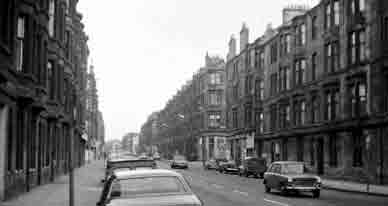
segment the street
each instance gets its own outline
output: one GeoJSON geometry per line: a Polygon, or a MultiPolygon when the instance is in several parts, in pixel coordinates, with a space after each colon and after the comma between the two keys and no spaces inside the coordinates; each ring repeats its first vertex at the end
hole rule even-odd
{"type": "MultiPolygon", "coordinates": [[[[188,170],[176,170],[184,175],[187,180],[196,194],[204,201],[204,205],[219,206],[237,206],[235,205],[244,206],[260,205],[265,206],[343,206],[347,205],[358,206],[372,205],[375,206],[388,204],[388,197],[370,196],[361,194],[342,192],[331,190],[321,190],[321,197],[318,199],[311,198],[311,194],[294,194],[286,196],[280,195],[280,193],[273,191],[269,194],[265,193],[262,183],[262,179],[241,177],[237,175],[221,174],[212,170],[203,170],[201,164],[196,162],[197,163],[191,163],[188,170]]],[[[168,163],[158,161],[159,167],[169,169],[168,163]]]]}

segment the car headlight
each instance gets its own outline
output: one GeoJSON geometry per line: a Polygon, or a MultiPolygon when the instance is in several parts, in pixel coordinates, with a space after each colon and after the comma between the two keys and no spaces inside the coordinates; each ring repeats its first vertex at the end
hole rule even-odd
{"type": "Polygon", "coordinates": [[[321,183],[321,178],[319,177],[316,178],[317,183],[321,183]]]}
{"type": "Polygon", "coordinates": [[[288,182],[292,182],[294,180],[290,177],[288,177],[288,182]]]}

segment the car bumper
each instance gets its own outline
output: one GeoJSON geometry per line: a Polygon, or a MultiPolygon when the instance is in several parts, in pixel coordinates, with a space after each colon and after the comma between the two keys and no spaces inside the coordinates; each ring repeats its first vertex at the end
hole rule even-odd
{"type": "Polygon", "coordinates": [[[227,168],[224,170],[229,173],[238,173],[239,171],[239,169],[235,169],[227,168]]]}
{"type": "Polygon", "coordinates": [[[321,184],[317,184],[314,186],[300,186],[290,185],[286,186],[286,189],[289,190],[306,191],[310,191],[319,190],[321,189],[321,184]]]}
{"type": "Polygon", "coordinates": [[[176,164],[174,165],[173,166],[173,167],[180,168],[188,168],[188,165],[186,164],[176,164]]]}

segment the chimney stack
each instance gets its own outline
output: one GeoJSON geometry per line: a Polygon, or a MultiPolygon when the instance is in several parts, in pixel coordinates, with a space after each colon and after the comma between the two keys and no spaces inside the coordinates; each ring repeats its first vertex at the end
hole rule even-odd
{"type": "Polygon", "coordinates": [[[227,60],[229,60],[236,56],[236,40],[234,36],[235,35],[232,35],[229,42],[229,49],[227,57],[227,60]]]}
{"type": "Polygon", "coordinates": [[[244,50],[247,46],[249,42],[249,30],[246,25],[244,21],[242,28],[240,32],[240,52],[244,50]]]}

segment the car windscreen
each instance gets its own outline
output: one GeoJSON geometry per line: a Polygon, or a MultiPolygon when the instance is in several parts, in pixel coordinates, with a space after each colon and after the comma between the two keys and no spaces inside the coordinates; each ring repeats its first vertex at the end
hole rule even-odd
{"type": "Polygon", "coordinates": [[[186,161],[186,158],[183,156],[174,156],[174,160],[177,161],[186,161]]]}
{"type": "Polygon", "coordinates": [[[112,198],[117,198],[128,197],[136,195],[156,194],[173,193],[182,193],[187,192],[182,182],[176,177],[144,177],[140,178],[135,178],[116,180],[112,183],[112,188],[111,190],[112,198]]]}
{"type": "Polygon", "coordinates": [[[304,166],[305,165],[301,164],[289,163],[291,164],[286,164],[282,165],[281,172],[284,174],[303,174],[304,172],[304,166]]]}

